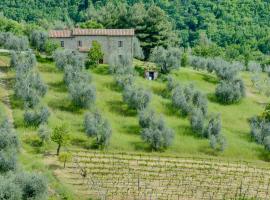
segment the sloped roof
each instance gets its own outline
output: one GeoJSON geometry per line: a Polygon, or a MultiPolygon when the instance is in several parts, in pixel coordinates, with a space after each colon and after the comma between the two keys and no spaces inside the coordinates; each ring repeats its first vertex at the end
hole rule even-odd
{"type": "Polygon", "coordinates": [[[72,30],[53,30],[49,31],[49,37],[54,38],[62,38],[76,36],[134,36],[134,29],[84,29],[76,28],[72,30]]]}
{"type": "Polygon", "coordinates": [[[52,30],[50,31],[49,32],[49,37],[54,38],[65,38],[73,36],[71,34],[71,30],[52,30]]]}

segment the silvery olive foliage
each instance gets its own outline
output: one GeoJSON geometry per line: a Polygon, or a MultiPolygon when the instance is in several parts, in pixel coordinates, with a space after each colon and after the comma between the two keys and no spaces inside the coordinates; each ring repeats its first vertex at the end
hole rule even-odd
{"type": "Polygon", "coordinates": [[[174,132],[169,128],[167,126],[165,123],[164,119],[160,116],[159,116],[153,111],[147,109],[145,110],[140,112],[139,119],[140,124],[142,128],[141,132],[141,136],[144,141],[149,144],[152,149],[156,151],[164,150],[172,144],[174,136],[174,132]]]}
{"type": "Polygon", "coordinates": [[[144,59],[144,54],[142,49],[140,43],[139,39],[136,37],[133,39],[133,56],[136,58],[142,60],[140,59],[144,59]]]}
{"type": "Polygon", "coordinates": [[[90,112],[85,115],[84,122],[84,127],[86,134],[90,137],[95,137],[96,139],[96,144],[101,147],[105,147],[109,145],[110,140],[112,133],[111,127],[108,121],[109,120],[104,119],[98,111],[94,111],[96,112],[90,113],[90,112]]]}
{"type": "Polygon", "coordinates": [[[48,107],[42,106],[43,107],[33,109],[29,109],[25,110],[24,116],[24,120],[26,124],[26,125],[30,126],[34,126],[36,127],[42,124],[44,124],[48,123],[48,119],[50,115],[50,111],[49,111],[48,107]]]}
{"type": "Polygon", "coordinates": [[[146,108],[149,104],[151,99],[151,92],[140,87],[132,87],[128,86],[127,88],[126,86],[123,92],[123,100],[127,105],[128,103],[129,108],[133,109],[142,110],[146,108]]]}
{"type": "Polygon", "coordinates": [[[0,32],[0,47],[11,50],[18,51],[24,51],[29,49],[29,42],[27,37],[23,36],[15,36],[13,33],[9,32],[0,32]]]}
{"type": "Polygon", "coordinates": [[[156,47],[151,51],[151,52],[149,61],[154,62],[157,66],[160,72],[165,74],[170,72],[173,69],[177,69],[181,67],[181,59],[182,53],[180,49],[179,48],[169,47],[167,49],[163,48],[165,47],[160,46],[156,47]]]}

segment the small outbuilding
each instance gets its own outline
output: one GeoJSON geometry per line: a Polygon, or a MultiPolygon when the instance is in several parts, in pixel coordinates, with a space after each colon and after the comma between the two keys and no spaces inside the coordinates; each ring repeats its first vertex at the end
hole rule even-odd
{"type": "Polygon", "coordinates": [[[145,68],[145,72],[144,75],[145,73],[145,78],[149,80],[154,80],[158,78],[158,71],[157,71],[155,66],[153,65],[149,65],[145,68]]]}

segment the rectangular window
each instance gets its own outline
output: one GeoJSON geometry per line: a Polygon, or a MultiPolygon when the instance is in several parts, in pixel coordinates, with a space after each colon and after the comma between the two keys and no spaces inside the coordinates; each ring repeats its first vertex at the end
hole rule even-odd
{"type": "Polygon", "coordinates": [[[123,41],[118,41],[118,47],[123,47],[123,41]]]}
{"type": "Polygon", "coordinates": [[[79,40],[78,43],[78,47],[82,47],[82,41],[79,40]]]}
{"type": "Polygon", "coordinates": [[[64,41],[61,41],[61,47],[64,47],[64,41]]]}

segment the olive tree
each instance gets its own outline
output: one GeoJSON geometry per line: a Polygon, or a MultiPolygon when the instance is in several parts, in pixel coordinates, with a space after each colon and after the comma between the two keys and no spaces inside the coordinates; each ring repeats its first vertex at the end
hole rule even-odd
{"type": "Polygon", "coordinates": [[[151,98],[151,94],[150,91],[144,90],[144,89],[140,87],[136,88],[137,87],[132,87],[128,86],[130,87],[126,87],[123,92],[123,101],[128,104],[129,108],[133,109],[142,110],[146,108],[150,102],[151,98]]]}
{"type": "Polygon", "coordinates": [[[245,95],[245,89],[243,81],[240,79],[229,82],[231,81],[221,81],[218,85],[216,89],[215,94],[217,98],[218,101],[225,104],[231,104],[240,101],[245,95]]]}
{"type": "Polygon", "coordinates": [[[28,173],[24,172],[16,175],[14,182],[21,188],[22,194],[22,199],[40,200],[44,200],[47,199],[48,194],[48,190],[47,181],[44,177],[38,174],[34,173],[28,173]]]}
{"type": "Polygon", "coordinates": [[[114,53],[110,56],[108,63],[109,63],[109,70],[111,74],[121,74],[129,72],[130,73],[134,70],[133,67],[132,61],[133,59],[131,55],[127,53],[126,53],[122,55],[118,55],[114,53]]]}
{"type": "Polygon", "coordinates": [[[15,150],[11,149],[6,149],[8,150],[0,150],[0,173],[7,173],[9,171],[15,171],[17,168],[17,152],[15,150]]]}
{"type": "Polygon", "coordinates": [[[88,107],[95,102],[96,96],[96,90],[94,86],[86,82],[79,80],[73,82],[68,85],[68,89],[70,97],[75,106],[86,108],[88,107]]]}
{"type": "Polygon", "coordinates": [[[33,30],[31,34],[30,35],[30,42],[33,47],[39,51],[43,52],[47,49],[45,49],[46,41],[48,40],[48,36],[47,32],[39,30],[33,30]]]}
{"type": "Polygon", "coordinates": [[[152,149],[156,151],[165,149],[171,145],[174,137],[174,134],[172,130],[166,126],[166,125],[162,117],[156,116],[151,117],[153,118],[148,118],[149,121],[150,119],[149,123],[144,123],[148,126],[142,127],[141,134],[142,139],[151,146],[152,149]]]}
{"type": "Polygon", "coordinates": [[[109,123],[108,120],[104,119],[98,111],[96,111],[92,113],[87,113],[85,116],[84,122],[84,126],[86,134],[90,137],[95,137],[96,139],[96,145],[100,146],[101,147],[105,147],[109,145],[109,142],[111,137],[112,131],[109,123]]]}
{"type": "Polygon", "coordinates": [[[58,49],[53,53],[53,57],[56,64],[56,66],[58,69],[63,71],[65,67],[65,66],[70,65],[76,67],[80,68],[78,69],[83,69],[84,67],[84,59],[82,55],[78,52],[77,51],[73,51],[65,49],[58,49]]]}
{"type": "Polygon", "coordinates": [[[158,46],[153,49],[150,55],[150,61],[155,63],[162,74],[163,73],[169,73],[171,69],[176,69],[180,67],[181,67],[181,50],[178,48],[169,47],[168,49],[163,48],[162,46],[158,46]]]}
{"type": "Polygon", "coordinates": [[[45,124],[41,124],[38,129],[38,135],[41,141],[42,146],[44,143],[49,141],[51,136],[51,131],[47,125],[45,124]]]}
{"type": "Polygon", "coordinates": [[[180,109],[181,114],[185,116],[189,113],[192,107],[188,101],[186,97],[183,89],[179,86],[175,88],[172,92],[172,103],[175,108],[180,109]]]}
{"type": "Polygon", "coordinates": [[[25,110],[24,116],[24,120],[26,124],[26,125],[30,126],[30,125],[38,127],[37,126],[41,125],[39,124],[46,124],[50,115],[50,111],[49,111],[48,107],[43,106],[38,108],[32,109],[31,110],[29,109],[25,110]]]}
{"type": "Polygon", "coordinates": [[[15,130],[10,122],[6,119],[4,119],[2,123],[0,125],[0,150],[6,150],[11,149],[15,150],[19,148],[19,141],[16,133],[15,130]]]}
{"type": "Polygon", "coordinates": [[[190,122],[193,133],[194,132],[200,136],[203,136],[204,132],[204,116],[203,112],[199,109],[193,109],[190,119],[190,122]]]}
{"type": "Polygon", "coordinates": [[[3,200],[21,200],[22,198],[22,191],[21,187],[17,184],[15,182],[13,176],[9,175],[3,176],[0,175],[0,199],[3,200]]]}

